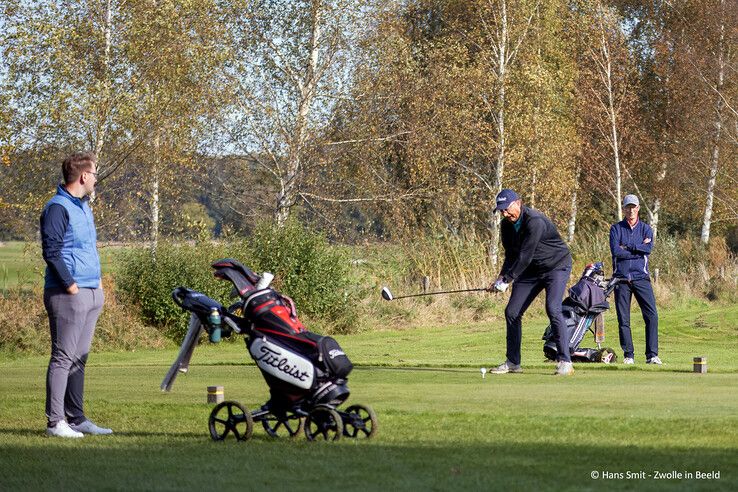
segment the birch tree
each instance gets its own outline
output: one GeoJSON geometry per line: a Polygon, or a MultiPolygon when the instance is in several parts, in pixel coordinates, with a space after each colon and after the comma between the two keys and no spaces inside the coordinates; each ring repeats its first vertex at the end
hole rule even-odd
{"type": "Polygon", "coordinates": [[[376,34],[367,41],[368,59],[361,64],[357,92],[364,95],[356,107],[348,107],[334,125],[342,140],[353,142],[342,160],[363,164],[366,169],[361,183],[395,184],[410,200],[385,204],[380,214],[387,217],[388,228],[402,234],[434,233],[440,229],[454,236],[464,233],[491,235],[490,209],[504,176],[512,186],[532,185],[529,169],[540,169],[547,186],[536,189],[541,204],[564,203],[574,174],[570,149],[574,132],[570,112],[574,61],[558,38],[565,29],[555,18],[567,13],[565,3],[516,2],[502,6],[494,2],[420,1],[407,4],[394,18],[390,14],[378,21],[376,34]],[[501,42],[504,53],[502,84],[496,70],[501,42]],[[494,26],[508,33],[497,40],[494,26]],[[515,9],[516,17],[506,16],[507,9],[515,9]],[[523,9],[532,15],[521,18],[523,9]],[[511,173],[504,172],[511,161],[511,173]],[[500,146],[500,129],[504,136],[500,146]]]}
{"type": "Polygon", "coordinates": [[[569,218],[567,222],[567,243],[571,244],[574,240],[577,222],[578,212],[580,204],[580,194],[581,165],[577,163],[576,167],[573,191],[572,190],[569,214],[569,218]]]}
{"type": "MultiPolygon", "coordinates": [[[[582,38],[579,44],[580,52],[579,64],[580,76],[577,86],[580,126],[584,149],[581,160],[583,175],[586,179],[586,190],[605,193],[611,197],[617,219],[622,219],[622,201],[625,185],[638,194],[638,168],[645,165],[639,146],[640,122],[637,111],[637,79],[634,75],[634,66],[630,57],[620,18],[615,10],[597,1],[584,4],[580,12],[578,29],[582,38]],[[625,157],[629,157],[629,163],[625,165],[625,157]]],[[[606,222],[614,220],[610,213],[601,218],[606,222]]],[[[641,196],[643,206],[648,207],[647,201],[641,196]]]]}
{"type": "MultiPolygon", "coordinates": [[[[196,150],[198,142],[192,130],[216,110],[215,98],[208,96],[217,93],[218,45],[222,38],[213,2],[206,0],[185,3],[141,0],[87,0],[80,2],[30,2],[10,0],[3,4],[2,58],[6,69],[2,90],[10,108],[9,131],[4,146],[4,156],[36,155],[35,160],[46,165],[39,174],[57,179],[59,162],[65,153],[82,148],[97,151],[101,184],[118,180],[115,175],[131,161],[138,165],[128,175],[141,171],[141,165],[157,164],[141,158],[152,154],[153,136],[169,132],[160,148],[196,150]]],[[[96,212],[100,230],[121,229],[113,221],[131,220],[131,210],[119,202],[120,191],[102,185],[96,212]]],[[[50,184],[44,181],[27,208],[34,213],[41,205],[50,184]]],[[[157,224],[159,204],[152,204],[151,224],[157,224]]],[[[154,168],[153,177],[161,175],[160,169],[154,168]]]]}
{"type": "Polygon", "coordinates": [[[178,173],[200,146],[204,129],[210,129],[210,122],[218,119],[228,100],[221,95],[225,91],[224,64],[227,57],[226,32],[218,20],[220,12],[216,3],[210,0],[202,0],[195,2],[128,0],[125,16],[128,63],[136,100],[135,115],[141,129],[138,134],[140,150],[133,156],[145,173],[145,186],[139,193],[145,192],[148,197],[149,241],[156,248],[160,233],[161,212],[165,209],[161,200],[166,196],[171,202],[168,207],[173,210],[179,202],[176,182],[178,173]]]}
{"type": "MultiPolygon", "coordinates": [[[[228,144],[258,164],[273,181],[275,192],[272,208],[276,224],[283,225],[298,202],[306,168],[315,164],[316,150],[324,143],[321,133],[337,101],[346,94],[349,73],[351,39],[365,2],[353,0],[309,0],[293,1],[271,0],[259,1],[243,0],[232,2],[229,18],[234,58],[228,73],[235,88],[234,100],[227,129],[228,144]]],[[[252,197],[252,200],[261,200],[265,197],[252,197]]]]}
{"type": "Polygon", "coordinates": [[[60,178],[59,163],[64,155],[73,150],[88,149],[98,152],[99,181],[103,182],[118,169],[127,152],[121,151],[132,127],[130,108],[132,104],[121,37],[120,6],[118,0],[86,0],[74,3],[64,2],[27,2],[19,0],[7,0],[0,8],[3,28],[0,33],[0,59],[3,63],[2,91],[9,114],[6,122],[7,133],[3,143],[4,155],[8,165],[35,171],[36,190],[23,197],[17,196],[12,199],[15,213],[28,218],[36,215],[49,190],[60,178]],[[17,161],[22,155],[27,160],[17,161]]]}
{"type": "Polygon", "coordinates": [[[511,128],[512,141],[520,156],[510,170],[508,177],[520,182],[519,188],[524,194],[529,205],[543,209],[557,223],[564,225],[571,216],[569,210],[575,210],[578,181],[576,165],[581,146],[576,131],[576,110],[574,85],[577,74],[575,51],[576,38],[573,34],[572,23],[573,19],[567,2],[551,1],[537,4],[526,48],[519,55],[519,68],[512,85],[513,95],[510,99],[510,111],[516,118],[511,128]]]}
{"type": "Polygon", "coordinates": [[[592,91],[606,114],[608,131],[605,135],[612,151],[612,158],[614,182],[614,196],[617,206],[617,218],[622,217],[622,178],[619,129],[619,111],[620,103],[617,99],[619,95],[615,86],[613,60],[611,49],[612,40],[614,36],[616,41],[620,31],[617,21],[612,12],[601,5],[597,5],[594,12],[597,30],[596,35],[596,45],[590,49],[590,56],[595,65],[601,85],[599,91],[592,91]]]}
{"type": "Polygon", "coordinates": [[[719,0],[719,4],[717,21],[718,27],[716,53],[715,74],[712,80],[704,80],[713,91],[714,107],[713,124],[714,130],[711,140],[710,162],[706,190],[706,200],[700,237],[700,241],[707,246],[709,242],[713,211],[713,207],[716,184],[720,162],[720,151],[725,105],[724,92],[726,66],[725,61],[726,50],[725,1],[719,0]]]}
{"type": "MultiPolygon", "coordinates": [[[[488,175],[492,193],[496,195],[502,188],[505,174],[507,143],[506,121],[508,105],[507,101],[509,86],[509,72],[523,44],[527,39],[531,25],[538,7],[538,2],[499,0],[487,0],[480,3],[478,12],[481,35],[479,47],[485,54],[487,63],[494,78],[493,85],[489,91],[482,94],[489,118],[494,126],[497,150],[494,162],[489,163],[488,175]]],[[[496,266],[498,262],[500,233],[499,216],[491,207],[489,218],[490,240],[488,254],[491,265],[496,266]]]]}
{"type": "Polygon", "coordinates": [[[736,82],[736,37],[738,22],[738,12],[722,0],[669,3],[662,9],[660,20],[663,25],[663,43],[655,45],[654,52],[668,70],[663,70],[663,90],[668,99],[669,142],[679,142],[669,154],[677,165],[669,167],[670,181],[674,182],[671,190],[680,191],[667,197],[673,207],[678,207],[681,215],[689,216],[703,245],[709,242],[714,224],[728,224],[738,218],[738,187],[734,178],[736,173],[735,142],[731,143],[732,123],[738,115],[735,104],[738,86],[736,82]],[[705,207],[699,212],[693,204],[703,202],[705,207]],[[701,196],[692,197],[683,190],[690,190],[701,196]]]}
{"type": "Polygon", "coordinates": [[[112,139],[118,138],[121,132],[128,128],[124,111],[117,111],[127,102],[125,96],[127,84],[124,73],[116,26],[119,14],[114,0],[87,0],[73,4],[52,2],[27,2],[8,0],[2,8],[4,28],[0,42],[2,57],[7,69],[7,84],[4,88],[15,116],[10,123],[13,130],[11,149],[21,149],[41,145],[49,147],[64,147],[70,144],[93,150],[99,155],[101,179],[109,172],[104,147],[112,139]]]}

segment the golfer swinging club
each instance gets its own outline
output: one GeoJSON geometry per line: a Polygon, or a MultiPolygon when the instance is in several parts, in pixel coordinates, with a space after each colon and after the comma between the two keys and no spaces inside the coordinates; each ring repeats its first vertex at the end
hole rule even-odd
{"type": "Polygon", "coordinates": [[[522,205],[520,197],[512,189],[503,189],[496,197],[495,212],[500,211],[505,219],[501,224],[501,239],[505,252],[505,258],[499,277],[488,287],[489,291],[503,292],[513,283],[511,295],[505,311],[507,330],[507,361],[489,371],[494,374],[522,373],[521,362],[522,317],[529,306],[542,290],[546,290],[546,311],[555,334],[558,351],[556,375],[571,375],[573,370],[568,347],[566,324],[562,314],[562,303],[572,266],[572,258],[569,250],[551,220],[539,211],[522,205]]]}

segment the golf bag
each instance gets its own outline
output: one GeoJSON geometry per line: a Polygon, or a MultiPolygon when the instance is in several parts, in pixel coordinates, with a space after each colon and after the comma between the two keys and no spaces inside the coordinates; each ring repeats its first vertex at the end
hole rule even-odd
{"type": "Polygon", "coordinates": [[[348,398],[347,378],[353,366],[335,339],[308,331],[298,318],[294,301],[266,285],[265,277],[260,277],[236,260],[222,259],[212,264],[216,277],[230,281],[241,299],[227,309],[219,303],[203,294],[184,287],[178,287],[173,292],[173,299],[182,308],[192,313],[189,328],[178,357],[162,383],[162,390],[169,391],[178,372],[186,372],[195,345],[203,330],[208,333],[212,343],[236,333],[245,335],[246,347],[270,388],[271,399],[267,404],[271,410],[288,410],[301,405],[311,408],[317,405],[338,406],[348,398]]]}
{"type": "MultiPolygon", "coordinates": [[[[602,262],[598,262],[587,266],[579,281],[569,289],[569,296],[562,302],[562,312],[566,325],[566,336],[572,362],[597,362],[608,363],[615,362],[617,358],[615,352],[610,348],[601,348],[605,335],[602,314],[610,308],[607,298],[614,288],[619,279],[605,280],[602,262]],[[579,346],[588,331],[594,335],[597,348],[584,348],[579,346]]],[[[552,326],[550,324],[544,332],[542,339],[544,340],[543,352],[547,359],[556,361],[558,355],[558,351],[552,326]]]]}

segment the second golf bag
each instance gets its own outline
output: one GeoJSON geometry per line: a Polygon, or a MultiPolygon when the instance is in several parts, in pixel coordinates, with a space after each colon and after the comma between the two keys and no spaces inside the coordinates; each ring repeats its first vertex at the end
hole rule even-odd
{"type": "Polygon", "coordinates": [[[215,277],[231,281],[240,300],[228,308],[203,294],[184,287],[177,287],[172,294],[174,301],[182,308],[192,313],[189,328],[181,347],[180,354],[162,383],[161,389],[169,392],[177,374],[187,372],[194,347],[203,331],[207,332],[212,343],[236,333],[245,335],[247,349],[269,386],[270,398],[258,411],[251,413],[236,402],[223,402],[229,406],[223,417],[219,417],[220,405],[211,413],[210,426],[212,439],[222,439],[232,430],[241,439],[234,429],[244,422],[261,421],[268,433],[276,438],[279,429],[286,430],[292,438],[306,425],[315,424],[315,429],[304,428],[310,440],[319,437],[337,439],[342,435],[356,438],[360,431],[369,437],[373,433],[377,418],[371,408],[361,405],[353,405],[344,412],[335,409],[349,397],[347,378],[353,367],[350,361],[335,339],[308,331],[298,318],[293,300],[268,286],[273,276],[266,273],[261,277],[234,259],[222,259],[212,264],[215,277]],[[289,426],[297,420],[297,428],[289,426]]]}
{"type": "MultiPolygon", "coordinates": [[[[611,363],[616,361],[617,357],[614,351],[610,348],[601,348],[605,335],[602,314],[610,308],[607,298],[614,288],[618,279],[605,280],[602,262],[598,262],[587,266],[579,281],[569,289],[569,296],[562,302],[562,313],[566,324],[567,332],[566,336],[572,361],[577,362],[594,362],[611,363]],[[588,331],[594,335],[597,348],[583,348],[579,346],[588,331]]],[[[542,337],[544,341],[543,352],[548,360],[557,360],[558,351],[552,328],[550,324],[546,329],[542,337]]]]}

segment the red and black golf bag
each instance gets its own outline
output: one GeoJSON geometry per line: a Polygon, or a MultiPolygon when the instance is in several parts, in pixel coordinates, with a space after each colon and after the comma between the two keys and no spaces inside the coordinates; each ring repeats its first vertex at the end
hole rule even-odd
{"type": "Polygon", "coordinates": [[[186,372],[193,349],[201,330],[206,330],[213,342],[234,332],[244,334],[249,353],[261,371],[270,389],[271,398],[267,405],[276,409],[289,409],[299,405],[310,407],[321,404],[334,406],[339,405],[349,397],[347,378],[353,367],[350,361],[335,339],[308,331],[298,318],[294,303],[290,298],[269,287],[264,279],[234,259],[221,259],[212,264],[216,277],[230,281],[241,300],[227,309],[215,301],[200,293],[181,287],[174,290],[173,297],[176,303],[193,314],[188,332],[177,360],[162,384],[162,389],[169,390],[177,372],[186,372]]]}

